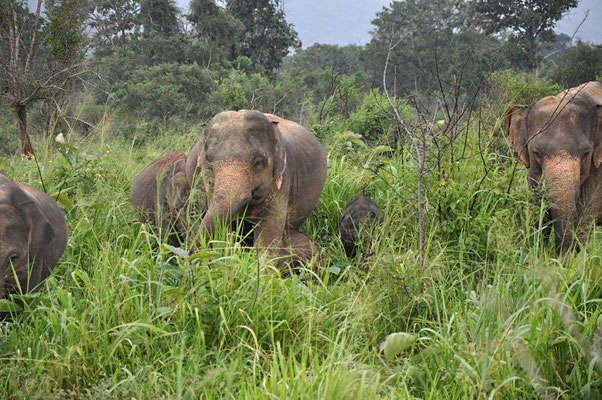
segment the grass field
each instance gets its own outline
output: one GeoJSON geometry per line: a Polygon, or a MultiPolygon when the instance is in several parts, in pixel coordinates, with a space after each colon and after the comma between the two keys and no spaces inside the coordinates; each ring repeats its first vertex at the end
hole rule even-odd
{"type": "MultiPolygon", "coordinates": [[[[269,259],[241,246],[234,235],[222,232],[211,247],[190,259],[162,244],[150,227],[139,223],[128,193],[132,180],[146,164],[170,150],[189,151],[201,128],[165,129],[160,137],[143,141],[115,138],[110,123],[84,144],[68,138],[78,149],[59,146],[55,152],[45,152],[46,143],[36,143],[40,168],[49,194],[62,190],[74,206],[67,214],[70,236],[66,252],[54,272],[36,295],[27,297],[24,312],[0,324],[0,397],[8,399],[205,398],[333,399],[416,398],[426,399],[517,398],[602,399],[602,356],[600,347],[602,276],[602,231],[597,229],[579,251],[558,259],[544,231],[544,207],[531,198],[526,187],[526,170],[520,165],[508,195],[514,164],[509,150],[443,164],[441,178],[435,171],[427,177],[426,269],[419,270],[412,163],[399,152],[390,157],[324,140],[329,154],[329,175],[321,200],[303,229],[320,248],[321,260],[291,278],[281,278],[269,259]],[[364,266],[346,258],[337,231],[339,214],[350,200],[362,193],[371,196],[387,215],[374,245],[374,254],[364,266]],[[395,349],[392,336],[388,355],[378,349],[389,334],[406,333],[407,347],[395,349]]],[[[15,180],[42,188],[35,163],[17,156],[0,158],[0,170],[15,180]]]]}

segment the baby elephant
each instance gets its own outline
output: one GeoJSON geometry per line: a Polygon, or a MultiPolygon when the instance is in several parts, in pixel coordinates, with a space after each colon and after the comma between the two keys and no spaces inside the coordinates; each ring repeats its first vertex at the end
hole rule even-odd
{"type": "Polygon", "coordinates": [[[383,223],[383,215],[377,205],[365,196],[360,195],[353,200],[345,209],[340,217],[339,224],[340,235],[343,243],[346,254],[349,258],[354,258],[359,245],[365,252],[369,250],[372,235],[375,227],[383,223]]]}
{"type": "Polygon", "coordinates": [[[4,298],[11,294],[16,294],[36,291],[43,280],[49,276],[51,271],[56,265],[65,249],[68,238],[66,220],[56,202],[48,195],[27,185],[11,181],[7,176],[0,172],[0,298],[4,298]]]}
{"type": "Polygon", "coordinates": [[[132,185],[130,194],[131,200],[141,213],[143,221],[151,223],[162,228],[163,232],[168,232],[173,225],[177,235],[169,235],[168,240],[171,244],[176,245],[183,239],[187,229],[186,218],[186,205],[190,192],[190,188],[185,172],[186,154],[177,151],[173,151],[160,158],[155,160],[138,175],[132,185]]]}

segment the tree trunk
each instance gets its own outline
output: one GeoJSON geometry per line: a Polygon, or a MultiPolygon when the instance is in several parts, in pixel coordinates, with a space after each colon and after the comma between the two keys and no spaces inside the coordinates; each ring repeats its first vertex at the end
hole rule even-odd
{"type": "Polygon", "coordinates": [[[23,154],[29,156],[29,155],[34,156],[34,153],[27,130],[27,116],[26,105],[19,104],[15,106],[15,110],[18,122],[22,151],[23,154]]]}

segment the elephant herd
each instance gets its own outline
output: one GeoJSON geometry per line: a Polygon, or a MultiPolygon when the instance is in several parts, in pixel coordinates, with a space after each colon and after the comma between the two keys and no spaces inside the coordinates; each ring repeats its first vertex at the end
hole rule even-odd
{"type": "MultiPolygon", "coordinates": [[[[277,265],[294,267],[312,259],[317,253],[315,246],[299,229],[316,206],[326,181],[327,164],[325,151],[313,133],[297,123],[256,111],[245,110],[220,112],[207,124],[201,137],[188,154],[173,151],[154,161],[136,177],[131,188],[131,199],[144,221],[160,227],[172,244],[184,243],[193,248],[206,245],[217,230],[231,228],[235,222],[241,229],[242,238],[277,260],[277,265]]],[[[602,82],[590,82],[540,100],[533,107],[513,106],[506,111],[504,125],[509,141],[528,170],[528,185],[534,193],[550,196],[549,216],[553,222],[556,243],[561,254],[569,250],[573,242],[573,234],[602,220],[602,82]]],[[[58,262],[67,244],[67,222],[57,203],[48,195],[32,187],[13,181],[0,172],[0,299],[12,294],[35,291],[58,262]]],[[[353,258],[358,248],[368,249],[372,230],[385,219],[377,204],[359,195],[343,212],[339,221],[340,235],[346,254],[353,258]]]]}

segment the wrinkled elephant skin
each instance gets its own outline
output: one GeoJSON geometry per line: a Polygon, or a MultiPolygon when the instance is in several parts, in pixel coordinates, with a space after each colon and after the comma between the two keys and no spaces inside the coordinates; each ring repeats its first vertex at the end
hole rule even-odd
{"type": "Polygon", "coordinates": [[[519,155],[520,159],[528,169],[528,181],[531,189],[538,192],[538,188],[544,184],[551,203],[550,214],[553,220],[557,246],[563,254],[571,247],[573,230],[585,228],[592,222],[602,222],[602,169],[600,165],[602,161],[602,82],[590,82],[564,91],[555,96],[551,96],[541,99],[530,109],[520,106],[515,106],[508,109],[505,116],[505,127],[509,140],[519,155]]]}
{"type": "Polygon", "coordinates": [[[140,212],[143,220],[162,228],[163,233],[171,232],[173,226],[175,233],[167,237],[170,244],[177,245],[183,240],[186,233],[187,225],[186,207],[190,191],[190,187],[185,173],[186,155],[177,151],[173,151],[160,158],[155,160],[138,174],[132,185],[130,193],[131,200],[140,212]]]}
{"type": "Polygon", "coordinates": [[[42,192],[27,185],[12,181],[7,176],[0,172],[0,299],[12,294],[32,292],[38,289],[41,282],[48,277],[64,252],[68,241],[66,218],[53,198],[42,192]]]}
{"type": "Polygon", "coordinates": [[[298,229],[314,209],[322,192],[326,177],[326,156],[324,150],[313,133],[301,125],[272,115],[250,110],[228,111],[216,115],[206,127],[203,135],[188,155],[186,173],[191,187],[202,187],[207,197],[207,211],[201,224],[200,234],[206,237],[212,235],[216,223],[228,225],[236,217],[244,213],[247,221],[256,225],[253,235],[254,244],[261,249],[269,249],[271,254],[284,257],[294,251],[295,243],[299,244],[299,254],[293,254],[293,259],[306,260],[312,246],[300,238],[298,229]]]}

